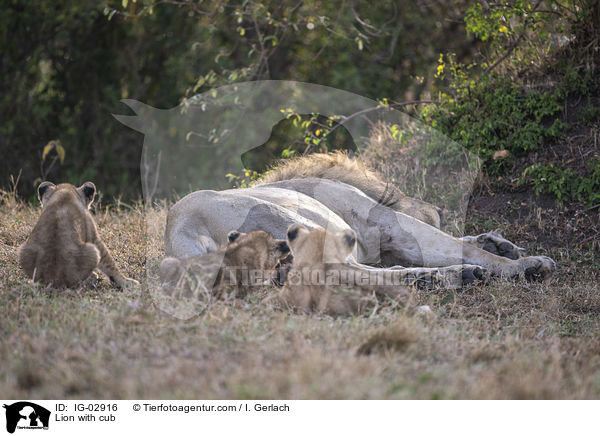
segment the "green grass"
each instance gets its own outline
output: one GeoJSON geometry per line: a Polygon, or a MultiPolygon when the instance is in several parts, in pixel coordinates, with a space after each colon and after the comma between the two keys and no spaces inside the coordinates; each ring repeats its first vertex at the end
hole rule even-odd
{"type": "MultiPolygon", "coordinates": [[[[39,213],[36,207],[8,201],[0,209],[0,391],[5,398],[160,398],[201,399],[328,398],[336,399],[489,398],[600,398],[600,300],[596,256],[587,252],[558,250],[543,253],[554,257],[561,268],[549,284],[501,281],[485,286],[469,287],[458,292],[437,291],[415,295],[419,304],[429,304],[437,316],[426,319],[386,307],[369,316],[338,318],[316,315],[308,316],[273,310],[260,304],[258,296],[240,304],[219,301],[193,320],[181,321],[159,311],[149,294],[140,289],[119,293],[105,280],[76,290],[52,291],[30,283],[19,269],[16,259],[16,248],[24,242],[39,213]]],[[[145,237],[148,227],[138,206],[97,210],[96,215],[100,232],[126,275],[145,281],[145,237]]],[[[160,249],[155,247],[152,256],[160,256],[160,249]]]]}

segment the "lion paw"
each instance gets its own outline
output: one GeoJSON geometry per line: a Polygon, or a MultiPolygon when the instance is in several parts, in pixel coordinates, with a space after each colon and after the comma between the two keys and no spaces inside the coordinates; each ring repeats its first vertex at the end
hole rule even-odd
{"type": "Polygon", "coordinates": [[[477,281],[484,281],[487,276],[487,271],[483,266],[468,264],[460,264],[446,267],[442,267],[438,269],[440,281],[446,289],[457,289],[477,281]]]}
{"type": "Polygon", "coordinates": [[[547,282],[557,268],[556,263],[554,260],[546,256],[530,256],[519,259],[519,263],[522,271],[528,281],[540,281],[547,282]]]}
{"type": "Polygon", "coordinates": [[[468,264],[461,264],[444,267],[434,268],[408,268],[404,269],[406,282],[407,285],[417,286],[419,288],[432,288],[439,287],[447,289],[458,289],[473,282],[486,280],[487,270],[481,266],[468,264]]]}
{"type": "Polygon", "coordinates": [[[464,264],[459,266],[461,269],[461,277],[463,285],[467,285],[472,283],[476,281],[484,281],[486,278],[486,272],[485,268],[477,265],[464,264]]]}
{"type": "Polygon", "coordinates": [[[478,247],[493,254],[508,258],[514,260],[521,258],[525,252],[524,248],[519,247],[507,240],[496,230],[492,231],[475,236],[467,236],[460,238],[463,241],[478,247]]]}

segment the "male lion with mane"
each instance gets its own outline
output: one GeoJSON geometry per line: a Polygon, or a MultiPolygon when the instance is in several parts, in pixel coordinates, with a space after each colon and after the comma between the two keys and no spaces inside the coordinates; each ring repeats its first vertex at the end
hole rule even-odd
{"type": "Polygon", "coordinates": [[[251,187],[221,191],[203,190],[190,193],[175,204],[168,213],[165,237],[165,251],[168,256],[183,259],[215,251],[226,243],[227,235],[232,228],[243,232],[262,230],[284,240],[289,226],[299,224],[309,229],[323,228],[335,233],[353,230],[356,235],[356,244],[346,262],[367,271],[375,266],[401,270],[407,283],[416,281],[429,285],[441,285],[447,288],[457,288],[482,278],[485,274],[493,276],[539,278],[547,280],[556,268],[555,262],[547,256],[522,256],[521,249],[498,235],[491,233],[471,237],[457,238],[440,230],[439,209],[431,204],[408,197],[396,187],[383,181],[377,173],[359,160],[341,152],[333,153],[318,153],[282,161],[251,187]]]}

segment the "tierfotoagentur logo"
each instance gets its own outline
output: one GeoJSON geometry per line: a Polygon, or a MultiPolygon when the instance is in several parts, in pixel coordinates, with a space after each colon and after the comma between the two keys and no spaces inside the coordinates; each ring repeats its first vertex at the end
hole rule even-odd
{"type": "Polygon", "coordinates": [[[25,401],[21,401],[8,405],[4,405],[6,417],[6,430],[10,433],[14,433],[16,429],[22,430],[41,429],[48,430],[51,412],[45,408],[35,403],[25,401]]]}

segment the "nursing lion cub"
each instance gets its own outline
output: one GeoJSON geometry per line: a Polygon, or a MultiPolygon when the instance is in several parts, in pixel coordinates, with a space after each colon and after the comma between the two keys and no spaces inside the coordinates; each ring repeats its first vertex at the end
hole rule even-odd
{"type": "Polygon", "coordinates": [[[268,233],[258,230],[247,233],[233,231],[228,234],[228,244],[223,248],[215,252],[200,255],[182,260],[172,257],[165,258],[161,263],[159,269],[161,282],[164,290],[171,294],[176,291],[183,292],[186,296],[203,294],[208,293],[221,298],[226,293],[233,292],[233,296],[242,298],[246,296],[253,290],[271,281],[277,264],[289,255],[290,250],[285,240],[278,240],[268,233]]]}
{"type": "Polygon", "coordinates": [[[28,239],[19,249],[18,254],[19,262],[26,275],[36,281],[55,287],[75,287],[89,277],[97,268],[119,287],[138,284],[136,280],[124,277],[119,270],[107,247],[99,237],[95,223],[89,209],[96,192],[95,184],[87,182],[78,188],[68,183],[56,185],[50,182],[42,182],[38,188],[38,196],[42,206],[42,212],[28,239]]]}
{"type": "Polygon", "coordinates": [[[405,305],[410,297],[410,289],[401,283],[401,276],[394,271],[369,268],[360,265],[346,263],[356,244],[356,235],[354,231],[348,230],[336,233],[332,233],[321,228],[310,230],[299,224],[294,224],[288,228],[287,239],[293,255],[293,262],[283,289],[275,297],[270,297],[268,301],[304,312],[315,311],[335,315],[360,314],[373,305],[378,297],[388,298],[405,305]]]}

